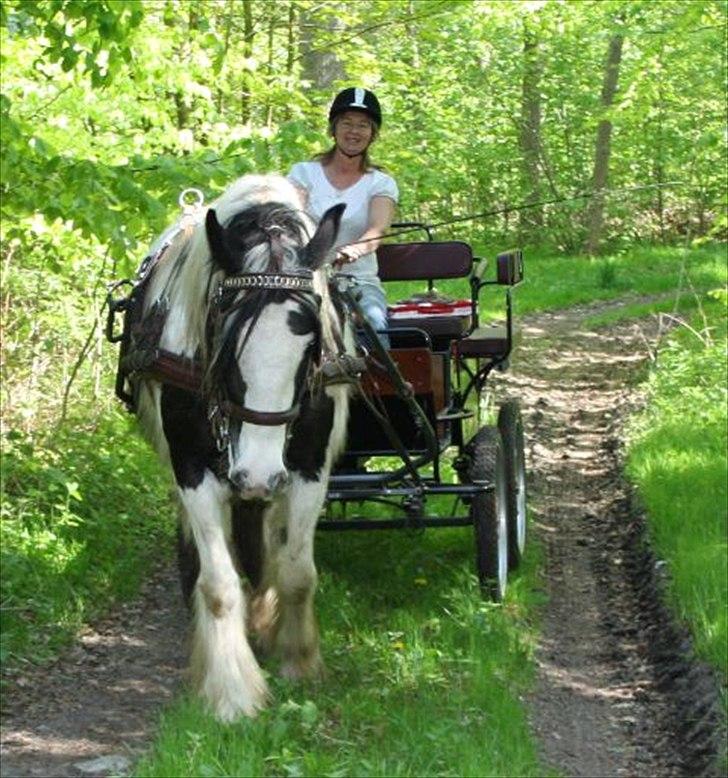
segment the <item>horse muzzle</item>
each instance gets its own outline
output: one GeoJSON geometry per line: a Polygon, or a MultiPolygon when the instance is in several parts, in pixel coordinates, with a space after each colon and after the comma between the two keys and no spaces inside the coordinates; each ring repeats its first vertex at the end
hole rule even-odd
{"type": "Polygon", "coordinates": [[[264,483],[256,479],[251,478],[248,470],[239,469],[232,472],[228,478],[243,500],[259,499],[264,500],[271,500],[277,496],[289,482],[289,473],[284,469],[270,475],[264,483]]]}

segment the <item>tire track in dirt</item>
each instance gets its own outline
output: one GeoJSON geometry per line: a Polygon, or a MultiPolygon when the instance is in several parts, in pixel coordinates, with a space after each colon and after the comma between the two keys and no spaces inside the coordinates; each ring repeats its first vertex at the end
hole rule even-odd
{"type": "Polygon", "coordinates": [[[580,329],[580,320],[613,304],[538,315],[524,321],[524,341],[511,371],[498,380],[502,389],[522,402],[527,437],[530,505],[545,552],[544,586],[549,600],[543,611],[543,636],[537,653],[538,685],[530,701],[532,726],[540,741],[543,760],[561,772],[576,776],[665,776],[718,774],[716,759],[722,735],[717,681],[710,670],[693,659],[689,638],[674,623],[662,600],[661,567],[646,544],[644,520],[621,473],[621,425],[640,398],[630,387],[648,356],[647,343],[655,336],[656,324],[646,322],[625,324],[596,332],[580,329]]]}

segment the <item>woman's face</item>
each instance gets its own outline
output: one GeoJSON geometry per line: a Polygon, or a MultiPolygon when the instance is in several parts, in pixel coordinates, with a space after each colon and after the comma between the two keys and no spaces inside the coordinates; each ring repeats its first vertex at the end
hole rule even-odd
{"type": "Polygon", "coordinates": [[[367,115],[359,111],[346,111],[336,119],[334,127],[334,137],[337,145],[346,155],[351,156],[364,153],[371,142],[374,134],[373,124],[367,115]]]}

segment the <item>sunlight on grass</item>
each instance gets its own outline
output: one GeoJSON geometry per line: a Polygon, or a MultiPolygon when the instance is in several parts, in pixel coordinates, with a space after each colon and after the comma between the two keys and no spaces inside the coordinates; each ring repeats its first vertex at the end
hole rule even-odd
{"type": "MultiPolygon", "coordinates": [[[[676,332],[659,355],[657,369],[649,379],[647,408],[633,420],[631,441],[628,448],[628,474],[636,484],[648,512],[651,532],[657,554],[668,563],[671,598],[679,614],[690,625],[698,652],[726,676],[728,672],[728,620],[726,614],[728,595],[728,572],[726,568],[728,513],[726,438],[727,415],[725,309],[711,311],[712,342],[705,345],[685,329],[676,332]]],[[[691,325],[700,329],[702,321],[696,318],[691,325]]]]}
{"type": "MultiPolygon", "coordinates": [[[[549,256],[532,249],[524,253],[525,280],[515,293],[516,312],[520,314],[635,296],[656,295],[672,295],[681,287],[680,299],[690,299],[692,287],[699,292],[726,285],[725,245],[708,244],[696,248],[647,246],[633,246],[621,253],[606,257],[591,258],[559,255],[549,256]]],[[[503,287],[490,287],[481,291],[481,313],[484,318],[503,319],[505,314],[503,287]]],[[[405,298],[424,289],[424,282],[399,282],[386,285],[388,297],[391,301],[405,298]]],[[[437,282],[439,292],[458,298],[468,298],[470,294],[467,278],[437,282]]],[[[486,247],[478,255],[492,258],[502,247],[486,247]]]]}
{"type": "Polygon", "coordinates": [[[7,430],[3,438],[2,499],[2,594],[0,658],[6,669],[19,660],[46,661],[72,638],[82,625],[103,612],[114,601],[132,596],[148,571],[149,561],[159,559],[157,541],[170,550],[174,524],[167,498],[167,480],[148,448],[129,428],[129,420],[115,413],[85,431],[79,425],[56,434],[52,441],[45,442],[15,430],[7,430]]]}
{"type": "Polygon", "coordinates": [[[672,298],[644,303],[637,303],[620,306],[616,309],[584,318],[581,326],[588,328],[594,328],[605,327],[629,319],[635,319],[658,315],[662,313],[676,315],[694,311],[702,302],[699,298],[682,296],[676,299],[672,298]]]}
{"type": "Polygon", "coordinates": [[[301,687],[271,677],[274,703],[258,720],[224,727],[202,714],[196,703],[186,699],[171,707],[163,717],[160,737],[151,755],[137,767],[139,776],[256,774],[261,775],[541,775],[518,694],[527,689],[533,676],[532,653],[536,634],[528,616],[539,596],[532,591],[539,552],[531,548],[522,574],[515,577],[505,605],[494,605],[481,600],[472,570],[472,536],[468,530],[436,530],[423,533],[383,533],[327,535],[317,538],[321,582],[318,600],[328,677],[322,685],[301,687]]]}

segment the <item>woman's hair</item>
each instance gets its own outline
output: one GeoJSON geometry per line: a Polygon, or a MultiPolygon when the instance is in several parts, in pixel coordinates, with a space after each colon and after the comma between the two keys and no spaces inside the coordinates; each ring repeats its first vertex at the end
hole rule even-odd
{"type": "MultiPolygon", "coordinates": [[[[373,170],[382,170],[382,167],[372,162],[369,157],[369,146],[363,153],[360,158],[360,172],[367,172],[373,170]]],[[[315,155],[313,159],[321,163],[324,167],[332,161],[336,151],[336,143],[327,150],[315,155]]],[[[372,127],[372,136],[370,144],[375,140],[378,134],[378,128],[376,124],[373,120],[369,119],[372,127]]],[[[335,125],[340,117],[336,117],[329,125],[329,134],[333,137],[335,130],[335,125]]]]}

